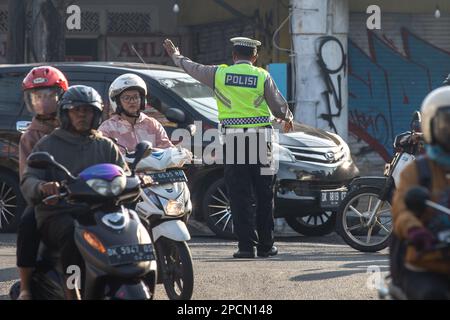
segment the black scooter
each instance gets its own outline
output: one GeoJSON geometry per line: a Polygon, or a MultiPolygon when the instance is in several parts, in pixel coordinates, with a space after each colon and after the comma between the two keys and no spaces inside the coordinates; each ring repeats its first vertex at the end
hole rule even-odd
{"type": "MultiPolygon", "coordinates": [[[[44,169],[53,168],[64,171],[68,179],[63,181],[60,195],[47,197],[43,202],[58,199],[68,205],[75,220],[75,242],[85,264],[81,273],[76,266],[70,270],[63,270],[57,252],[51,250],[41,242],[36,269],[32,276],[31,289],[33,299],[42,300],[65,300],[63,285],[68,285],[72,277],[71,286],[78,282],[82,299],[94,300],[109,299],[137,299],[142,300],[153,299],[156,281],[156,262],[150,236],[137,215],[133,210],[127,209],[124,204],[135,202],[140,194],[140,181],[134,175],[134,169],[139,160],[151,151],[146,143],[141,143],[136,146],[135,161],[131,166],[133,175],[127,177],[124,171],[118,166],[111,164],[100,164],[89,167],[75,177],[63,166],[55,161],[51,155],[45,152],[37,152],[30,155],[26,162],[30,167],[44,169]]],[[[20,289],[20,282],[16,282],[10,290],[10,299],[17,299],[20,289]]]]}

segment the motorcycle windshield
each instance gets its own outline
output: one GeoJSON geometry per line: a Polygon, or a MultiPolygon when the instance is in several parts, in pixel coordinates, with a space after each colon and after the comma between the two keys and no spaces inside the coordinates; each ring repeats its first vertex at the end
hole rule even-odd
{"type": "Polygon", "coordinates": [[[125,174],[122,168],[116,165],[108,163],[100,164],[91,166],[82,171],[79,175],[85,182],[91,179],[100,179],[110,181],[117,177],[125,174]]]}

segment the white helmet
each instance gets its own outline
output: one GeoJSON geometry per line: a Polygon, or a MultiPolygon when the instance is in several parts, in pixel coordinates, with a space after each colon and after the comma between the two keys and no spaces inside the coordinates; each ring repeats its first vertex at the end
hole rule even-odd
{"type": "Polygon", "coordinates": [[[448,152],[450,152],[450,86],[445,86],[434,90],[426,96],[422,104],[421,110],[422,118],[422,130],[425,142],[432,145],[438,145],[448,152]]]}
{"type": "Polygon", "coordinates": [[[146,103],[147,87],[145,82],[142,78],[135,74],[128,73],[120,76],[115,79],[110,86],[109,91],[109,97],[110,103],[112,110],[116,113],[120,113],[124,111],[118,98],[124,91],[129,90],[139,90],[141,97],[141,102],[140,109],[144,111],[146,103]]]}

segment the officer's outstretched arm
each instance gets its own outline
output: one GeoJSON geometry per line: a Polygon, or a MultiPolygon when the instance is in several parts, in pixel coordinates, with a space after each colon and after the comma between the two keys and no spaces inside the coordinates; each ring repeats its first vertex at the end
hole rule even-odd
{"type": "Polygon", "coordinates": [[[173,43],[170,39],[166,39],[163,44],[164,47],[167,53],[172,59],[175,65],[182,68],[187,73],[194,78],[214,90],[214,83],[215,73],[218,67],[214,65],[205,65],[197,63],[182,55],[177,47],[173,43]]]}

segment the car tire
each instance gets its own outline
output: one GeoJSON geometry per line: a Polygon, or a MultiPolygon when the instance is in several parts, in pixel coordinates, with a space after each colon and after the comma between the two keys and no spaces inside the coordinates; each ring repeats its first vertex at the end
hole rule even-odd
{"type": "Polygon", "coordinates": [[[233,224],[233,219],[231,213],[230,204],[225,184],[224,178],[220,177],[216,180],[213,180],[207,188],[202,201],[202,210],[205,221],[207,225],[218,237],[226,239],[238,239],[234,233],[233,224]]]}
{"type": "Polygon", "coordinates": [[[16,231],[21,216],[26,206],[26,203],[20,190],[19,179],[15,174],[5,171],[0,171],[0,233],[7,233],[16,231]]]}
{"type": "Polygon", "coordinates": [[[300,217],[298,216],[291,216],[285,217],[287,224],[296,232],[306,236],[323,236],[328,234],[334,231],[335,227],[336,219],[336,213],[329,211],[324,212],[320,212],[300,217]]]}

